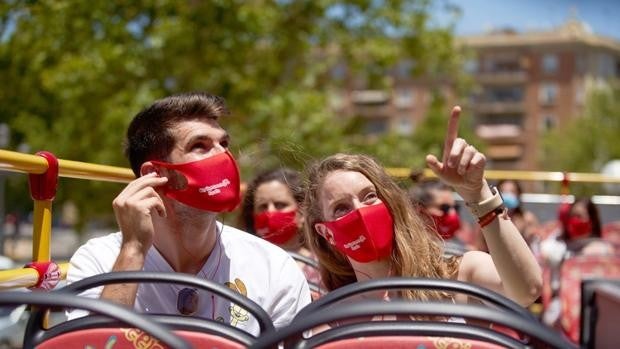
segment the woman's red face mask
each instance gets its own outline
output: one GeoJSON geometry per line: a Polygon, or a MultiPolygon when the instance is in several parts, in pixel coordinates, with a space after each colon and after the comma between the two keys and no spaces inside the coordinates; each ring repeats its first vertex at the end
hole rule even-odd
{"type": "Polygon", "coordinates": [[[457,212],[451,212],[450,213],[446,213],[440,216],[432,215],[431,216],[434,222],[437,233],[444,239],[449,239],[453,237],[460,227],[460,218],[457,212]]]}
{"type": "Polygon", "coordinates": [[[277,245],[281,245],[287,242],[294,237],[298,230],[296,219],[297,212],[294,210],[289,212],[275,211],[267,211],[255,214],[254,217],[254,227],[257,235],[270,242],[277,245]]]}
{"type": "Polygon", "coordinates": [[[394,232],[393,219],[387,207],[383,202],[378,203],[378,204],[367,206],[354,210],[343,216],[333,221],[318,223],[315,226],[316,231],[331,243],[337,249],[342,253],[359,262],[365,263],[381,259],[391,255],[392,249],[394,232]]]}
{"type": "Polygon", "coordinates": [[[591,234],[592,230],[592,224],[590,220],[574,216],[568,219],[567,224],[567,232],[570,238],[573,239],[578,238],[585,237],[591,234]]]}

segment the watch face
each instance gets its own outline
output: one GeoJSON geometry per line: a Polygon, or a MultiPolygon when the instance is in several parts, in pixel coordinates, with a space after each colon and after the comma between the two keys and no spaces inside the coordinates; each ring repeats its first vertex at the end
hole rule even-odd
{"type": "Polygon", "coordinates": [[[497,187],[498,186],[492,185],[490,185],[490,188],[493,195],[499,194],[500,197],[502,197],[502,202],[503,200],[503,198],[501,194],[501,193],[497,187]]]}

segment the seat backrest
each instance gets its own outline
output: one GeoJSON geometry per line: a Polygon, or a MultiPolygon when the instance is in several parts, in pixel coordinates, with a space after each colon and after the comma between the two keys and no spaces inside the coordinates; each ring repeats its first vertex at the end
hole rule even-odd
{"type": "MultiPolygon", "coordinates": [[[[169,328],[119,305],[107,301],[74,296],[57,292],[0,292],[0,305],[16,305],[27,304],[39,307],[68,307],[82,309],[102,315],[119,321],[136,328],[157,338],[161,343],[165,343],[168,347],[181,349],[191,348],[188,342],[171,332],[169,328]]],[[[35,347],[37,342],[37,338],[33,338],[32,334],[26,334],[24,338],[24,347],[29,348],[35,347]]],[[[56,347],[72,347],[62,345],[56,347]]]]}
{"type": "MultiPolygon", "coordinates": [[[[162,349],[166,347],[163,343],[154,337],[140,330],[133,328],[120,328],[99,328],[87,329],[64,333],[46,340],[35,347],[39,349],[76,348],[141,348],[162,349]]],[[[239,349],[247,347],[240,343],[217,335],[204,333],[185,331],[174,331],[175,334],[183,338],[195,348],[239,349]]]]}
{"type": "MultiPolygon", "coordinates": [[[[136,271],[134,272],[118,272],[95,275],[68,285],[54,292],[65,295],[70,295],[74,298],[86,299],[82,297],[75,297],[75,295],[83,290],[108,284],[134,282],[166,283],[181,284],[202,289],[229,300],[236,306],[246,310],[256,318],[260,327],[261,334],[276,330],[268,314],[257,303],[237,292],[227,287],[208,280],[200,279],[190,275],[179,273],[161,273],[136,271]]],[[[204,340],[208,337],[218,338],[223,342],[215,346],[220,346],[225,342],[229,346],[239,342],[243,347],[249,345],[254,338],[241,330],[233,335],[225,335],[231,331],[237,330],[234,326],[213,320],[176,315],[160,315],[156,317],[150,314],[142,316],[176,330],[189,330],[184,337],[191,341],[204,340]],[[244,340],[233,340],[238,337],[244,340]]],[[[80,339],[70,334],[76,331],[86,330],[91,331],[96,329],[102,333],[110,333],[119,330],[120,326],[115,326],[109,323],[100,323],[94,326],[94,320],[91,316],[75,319],[48,329],[43,326],[44,309],[40,309],[33,312],[27,326],[25,336],[30,347],[48,342],[57,336],[64,340],[80,339]]]]}
{"type": "Polygon", "coordinates": [[[583,279],[594,278],[620,279],[620,256],[590,256],[577,256],[566,259],[562,265],[560,273],[560,298],[562,311],[561,318],[561,327],[564,333],[575,343],[579,343],[581,304],[581,283],[583,279]]]}
{"type": "MultiPolygon", "coordinates": [[[[157,348],[161,343],[141,330],[126,327],[121,323],[109,318],[91,314],[91,315],[62,322],[50,328],[34,332],[36,338],[30,342],[38,348],[77,347],[88,347],[99,348],[104,343],[110,344],[117,343],[114,347],[132,347],[129,343],[133,343],[135,347],[150,347],[157,348]]],[[[247,347],[255,341],[255,337],[240,329],[219,321],[178,315],[154,314],[141,314],[156,323],[166,326],[176,334],[198,348],[208,347],[213,348],[236,348],[247,347]]]]}
{"type": "Polygon", "coordinates": [[[609,242],[615,247],[616,253],[620,253],[620,221],[614,221],[603,225],[601,232],[601,238],[609,242]]]}
{"type": "Polygon", "coordinates": [[[581,285],[581,321],[580,344],[582,348],[620,348],[620,338],[615,331],[620,321],[620,279],[614,280],[610,280],[602,278],[584,280],[581,285]]]}
{"type": "Polygon", "coordinates": [[[447,292],[459,293],[471,296],[487,303],[512,312],[526,318],[535,319],[535,317],[524,308],[511,300],[491,290],[472,284],[453,280],[422,278],[391,277],[368,280],[347,285],[330,292],[316,301],[308,305],[297,314],[296,318],[303,317],[309,313],[352,297],[361,294],[371,291],[384,290],[421,289],[426,289],[439,290],[447,292]]]}
{"type": "Polygon", "coordinates": [[[315,347],[322,349],[348,349],[352,348],[377,349],[391,348],[396,349],[425,348],[457,348],[480,349],[497,349],[505,347],[496,344],[472,339],[463,338],[441,337],[419,336],[378,336],[376,337],[361,337],[341,340],[328,343],[315,347]]]}
{"type": "Polygon", "coordinates": [[[115,272],[96,275],[78,281],[68,285],[57,291],[59,292],[76,294],[87,289],[110,284],[127,283],[131,282],[136,283],[158,283],[179,284],[205,290],[230,301],[241,308],[246,310],[255,317],[259,325],[261,332],[273,331],[275,329],[270,317],[262,307],[252,300],[238,292],[232,290],[228,287],[219,284],[212,281],[194,277],[196,276],[180,273],[172,273],[134,271],[130,272],[115,272]]]}
{"type": "Polygon", "coordinates": [[[354,304],[335,304],[326,309],[321,308],[294,319],[292,323],[274,332],[261,336],[250,348],[254,349],[274,347],[283,342],[285,348],[312,348],[345,339],[364,338],[376,336],[429,336],[473,339],[510,348],[522,348],[528,343],[539,347],[566,348],[576,347],[556,333],[535,319],[523,317],[516,313],[479,305],[430,302],[413,302],[405,300],[388,301],[359,301],[354,304]],[[458,322],[449,322],[444,320],[449,317],[468,319],[480,322],[497,324],[515,331],[527,338],[526,343],[490,328],[458,322]],[[367,321],[363,320],[378,314],[400,316],[407,315],[404,320],[388,321],[367,321]],[[309,337],[304,338],[302,334],[309,330],[335,323],[342,324],[321,332],[315,332],[309,337]],[[410,320],[409,316],[416,316],[427,320],[410,320]],[[349,323],[349,319],[363,319],[356,323],[349,323]]]}

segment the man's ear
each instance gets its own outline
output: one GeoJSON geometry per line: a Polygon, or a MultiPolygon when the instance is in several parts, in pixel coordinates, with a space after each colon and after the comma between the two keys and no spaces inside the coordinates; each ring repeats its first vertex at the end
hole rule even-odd
{"type": "Polygon", "coordinates": [[[331,231],[325,224],[321,223],[315,223],[314,227],[317,233],[327,240],[331,245],[335,245],[335,240],[334,242],[333,234],[331,231]]]}
{"type": "Polygon", "coordinates": [[[140,168],[140,175],[143,176],[154,172],[158,174],[159,174],[159,172],[155,166],[149,161],[147,161],[142,164],[140,168]]]}

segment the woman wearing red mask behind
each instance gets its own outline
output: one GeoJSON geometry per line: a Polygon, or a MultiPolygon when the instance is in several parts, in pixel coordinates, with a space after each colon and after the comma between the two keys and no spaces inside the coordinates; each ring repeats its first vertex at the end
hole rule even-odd
{"type": "Polygon", "coordinates": [[[573,255],[613,254],[613,246],[609,243],[601,239],[601,227],[598,209],[591,200],[591,198],[577,198],[567,211],[562,222],[562,229],[554,233],[541,243],[541,251],[545,260],[549,265],[554,266],[558,264],[564,259],[573,255]]]}
{"type": "Polygon", "coordinates": [[[563,209],[561,218],[562,228],[554,232],[547,238],[541,242],[541,253],[545,263],[550,270],[551,274],[550,278],[551,300],[542,318],[547,325],[558,326],[561,319],[561,302],[558,294],[560,286],[560,270],[564,260],[577,255],[614,255],[614,248],[610,243],[601,239],[601,230],[599,214],[596,205],[588,198],[579,198],[567,209],[563,209]]]}
{"type": "Polygon", "coordinates": [[[420,181],[410,188],[407,193],[410,201],[416,209],[426,221],[431,231],[438,234],[445,241],[445,249],[447,254],[452,254],[461,255],[466,251],[472,249],[473,244],[473,233],[466,222],[462,222],[459,215],[460,211],[460,205],[455,201],[452,189],[443,183],[435,179],[426,179],[420,181]]]}
{"type": "MultiPolygon", "coordinates": [[[[296,253],[314,260],[317,260],[307,247],[303,235],[300,231],[303,219],[300,207],[303,201],[304,195],[299,172],[288,168],[279,168],[261,173],[249,184],[244,198],[241,212],[246,231],[261,237],[287,251],[296,253]]],[[[317,270],[309,265],[298,262],[308,281],[320,286],[320,277],[317,270]]]]}
{"type": "MultiPolygon", "coordinates": [[[[323,284],[329,291],[362,280],[392,276],[446,278],[469,282],[497,291],[523,305],[530,305],[539,295],[542,282],[540,268],[521,235],[506,215],[498,192],[488,186],[484,178],[485,156],[457,136],[460,108],[454,107],[449,123],[442,160],[432,155],[427,156],[427,164],[441,180],[455,189],[463,198],[482,226],[491,254],[475,251],[466,252],[463,256],[444,259],[439,238],[427,232],[427,226],[409,202],[405,194],[379,164],[368,156],[339,154],[329,157],[308,169],[308,185],[304,207],[306,211],[305,233],[311,247],[318,257],[323,284]]],[[[382,296],[388,298],[400,296],[418,300],[453,300],[453,296],[443,292],[424,290],[411,290],[382,296]]]]}

